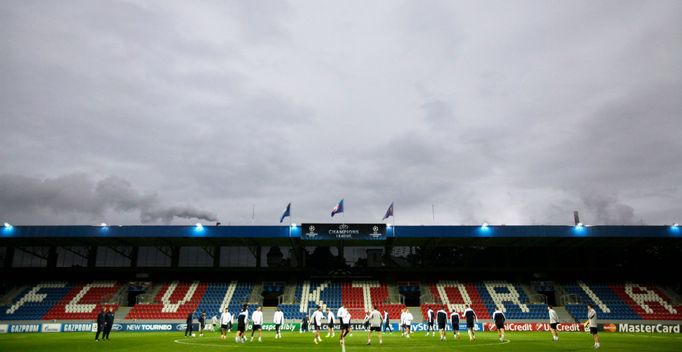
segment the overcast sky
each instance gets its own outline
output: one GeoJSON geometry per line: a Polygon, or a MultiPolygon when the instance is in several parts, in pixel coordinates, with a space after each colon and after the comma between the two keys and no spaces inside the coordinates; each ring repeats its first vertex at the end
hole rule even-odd
{"type": "Polygon", "coordinates": [[[0,6],[0,220],[16,224],[84,224],[195,223],[251,224],[255,204],[255,224],[276,224],[285,205],[292,201],[293,222],[330,221],[329,211],[343,197],[347,210],[340,222],[378,222],[394,200],[396,224],[434,224],[448,224],[571,224],[573,210],[578,210],[587,224],[668,224],[682,221],[682,1],[365,1],[70,1],[2,0],[0,6]]]}

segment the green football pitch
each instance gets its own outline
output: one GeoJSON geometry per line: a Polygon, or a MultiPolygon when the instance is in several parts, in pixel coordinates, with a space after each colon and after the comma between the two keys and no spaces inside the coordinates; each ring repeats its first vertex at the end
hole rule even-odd
{"type": "MultiPolygon", "coordinates": [[[[318,345],[314,345],[312,334],[283,333],[283,338],[275,340],[272,332],[264,333],[264,339],[262,343],[248,341],[244,344],[235,344],[233,332],[226,340],[219,339],[217,333],[207,334],[203,337],[185,338],[183,334],[164,332],[165,333],[113,332],[110,341],[94,342],[94,334],[78,333],[6,334],[0,335],[0,351],[63,351],[74,352],[97,351],[143,351],[147,352],[196,351],[341,351],[337,336],[333,338],[326,338],[318,345]]],[[[415,333],[409,340],[396,333],[384,336],[383,344],[379,345],[375,337],[370,346],[366,345],[366,333],[355,332],[353,336],[347,338],[345,350],[349,352],[358,351],[395,351],[406,352],[431,351],[592,351],[592,337],[586,333],[565,333],[560,335],[560,341],[553,343],[549,333],[526,332],[508,333],[506,337],[509,341],[499,342],[495,332],[478,333],[476,342],[470,342],[465,335],[459,340],[454,340],[450,334],[447,341],[441,342],[438,337],[425,336],[421,333],[415,333]]],[[[602,351],[682,351],[682,335],[660,335],[612,333],[602,333],[602,351]]]]}

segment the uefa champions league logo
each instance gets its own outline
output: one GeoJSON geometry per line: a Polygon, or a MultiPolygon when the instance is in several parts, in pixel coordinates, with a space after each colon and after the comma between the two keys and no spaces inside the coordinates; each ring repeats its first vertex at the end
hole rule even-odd
{"type": "Polygon", "coordinates": [[[373,232],[369,234],[370,237],[375,238],[379,238],[383,235],[380,233],[379,232],[379,227],[375,225],[375,226],[372,227],[372,230],[373,232]]]}
{"type": "Polygon", "coordinates": [[[316,237],[318,235],[315,231],[316,229],[314,225],[311,225],[308,227],[308,231],[305,235],[309,237],[316,237]]]}

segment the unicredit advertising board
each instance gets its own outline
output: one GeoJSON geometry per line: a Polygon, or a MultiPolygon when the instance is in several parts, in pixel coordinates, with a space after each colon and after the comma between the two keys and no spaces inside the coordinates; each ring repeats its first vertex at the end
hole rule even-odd
{"type": "MultiPolygon", "coordinates": [[[[505,330],[510,332],[529,331],[550,331],[550,324],[546,323],[505,323],[505,330]]],[[[583,325],[578,323],[559,323],[556,329],[560,332],[580,332],[585,331],[583,325]]],[[[486,331],[491,331],[496,330],[495,324],[491,323],[485,323],[484,327],[486,331]]]]}

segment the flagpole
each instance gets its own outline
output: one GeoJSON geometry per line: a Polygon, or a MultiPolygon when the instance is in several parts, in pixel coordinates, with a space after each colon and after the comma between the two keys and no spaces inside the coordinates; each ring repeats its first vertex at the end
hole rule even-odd
{"type": "Polygon", "coordinates": [[[285,212],[287,210],[289,210],[289,216],[288,216],[290,224],[289,227],[288,232],[289,230],[289,238],[291,238],[292,230],[292,223],[291,214],[290,205],[287,205],[287,208],[285,208],[285,212]]]}
{"type": "Polygon", "coordinates": [[[398,237],[395,235],[397,234],[396,227],[395,213],[395,209],[394,202],[392,202],[392,206],[393,210],[392,214],[393,222],[393,236],[394,238],[398,237]]]}

